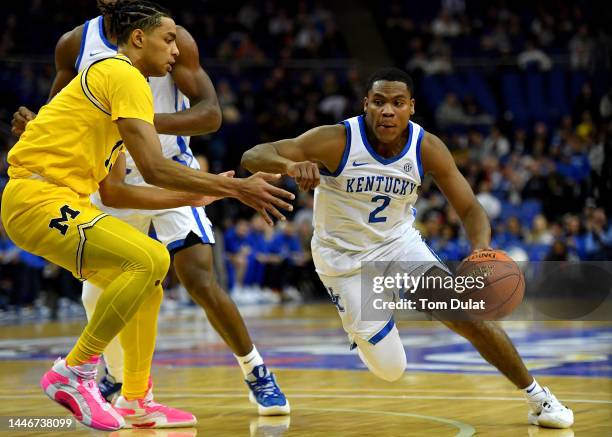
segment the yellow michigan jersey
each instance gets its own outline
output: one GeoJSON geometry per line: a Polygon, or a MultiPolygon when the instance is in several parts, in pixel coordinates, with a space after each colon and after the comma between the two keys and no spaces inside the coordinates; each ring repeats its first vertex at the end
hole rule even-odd
{"type": "Polygon", "coordinates": [[[57,185],[65,186],[82,195],[89,195],[98,190],[99,183],[108,173],[123,145],[115,122],[119,118],[134,118],[143,120],[152,124],[154,114],[152,93],[145,78],[123,54],[94,63],[76,77],[42,109],[34,120],[29,122],[24,133],[8,154],[9,174],[11,178],[28,178],[33,174],[57,185]]]}
{"type": "Polygon", "coordinates": [[[28,124],[24,133],[8,155],[10,179],[2,195],[2,219],[10,239],[25,250],[43,257],[69,270],[80,279],[92,278],[98,286],[103,287],[119,274],[125,263],[122,256],[137,251],[137,247],[149,247],[153,241],[132,227],[113,217],[107,216],[89,202],[89,195],[96,191],[123,147],[115,121],[119,118],[137,118],[153,124],[154,113],[152,95],[146,80],[124,55],[119,55],[96,62],[76,77],[42,109],[36,118],[28,124]]]}

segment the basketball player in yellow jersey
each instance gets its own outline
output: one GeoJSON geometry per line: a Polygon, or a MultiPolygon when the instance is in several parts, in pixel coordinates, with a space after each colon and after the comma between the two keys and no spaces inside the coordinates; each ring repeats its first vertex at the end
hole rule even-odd
{"type": "Polygon", "coordinates": [[[163,158],[157,134],[153,125],[153,102],[145,77],[163,75],[171,69],[178,52],[175,42],[176,28],[174,22],[159,6],[146,2],[128,2],[121,5],[119,13],[125,16],[117,30],[119,54],[93,64],[74,79],[28,124],[25,131],[8,156],[10,180],[4,191],[2,201],[2,218],[10,238],[21,247],[69,270],[78,278],[85,279],[104,289],[93,314],[75,346],[65,359],[58,359],[40,382],[49,397],[69,409],[82,424],[104,430],[120,429],[129,417],[150,415],[163,418],[154,425],[171,427],[192,425],[197,421],[193,415],[152,402],[149,382],[150,368],[154,349],[157,315],[162,296],[161,281],[168,270],[169,256],[165,247],[120,220],[104,214],[89,203],[89,195],[97,190],[99,182],[104,179],[125,144],[147,182],[164,188],[220,197],[234,197],[257,210],[270,221],[269,213],[281,219],[277,207],[292,209],[281,197],[292,199],[292,194],[266,183],[279,176],[261,173],[246,179],[235,179],[212,175],[190,169],[163,158]],[[136,408],[116,410],[101,397],[95,381],[97,358],[117,334],[123,342],[138,341],[138,349],[125,356],[126,392],[129,399],[138,401],[136,408]]]}

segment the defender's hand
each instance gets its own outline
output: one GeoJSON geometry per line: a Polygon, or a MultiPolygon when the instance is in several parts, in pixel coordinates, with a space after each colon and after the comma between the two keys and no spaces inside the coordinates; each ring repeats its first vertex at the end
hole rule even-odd
{"type": "Polygon", "coordinates": [[[288,203],[282,200],[282,198],[292,200],[296,197],[291,193],[287,191],[269,184],[268,181],[278,181],[282,175],[258,172],[247,179],[240,179],[241,185],[237,199],[259,212],[268,224],[272,225],[274,221],[270,218],[269,213],[280,220],[286,220],[277,207],[290,211],[294,208],[288,203]]]}
{"type": "Polygon", "coordinates": [[[318,165],[310,161],[302,161],[290,165],[287,170],[287,174],[291,177],[293,177],[301,190],[306,191],[313,189],[319,185],[320,181],[320,175],[318,165]]]}
{"type": "Polygon", "coordinates": [[[11,131],[15,136],[19,137],[25,130],[27,123],[32,120],[36,117],[36,113],[32,112],[27,107],[21,106],[13,115],[11,126],[12,126],[11,131]]]}

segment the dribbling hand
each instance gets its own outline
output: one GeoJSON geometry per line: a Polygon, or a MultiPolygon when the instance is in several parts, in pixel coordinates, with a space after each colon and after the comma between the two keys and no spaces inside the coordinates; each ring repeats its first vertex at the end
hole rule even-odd
{"type": "Polygon", "coordinates": [[[278,181],[282,175],[258,172],[246,179],[241,179],[241,186],[238,194],[237,199],[259,212],[269,225],[274,224],[269,214],[271,214],[279,220],[286,220],[283,214],[276,207],[289,211],[293,210],[293,206],[281,199],[293,200],[295,197],[292,193],[272,185],[267,181],[278,181]]]}

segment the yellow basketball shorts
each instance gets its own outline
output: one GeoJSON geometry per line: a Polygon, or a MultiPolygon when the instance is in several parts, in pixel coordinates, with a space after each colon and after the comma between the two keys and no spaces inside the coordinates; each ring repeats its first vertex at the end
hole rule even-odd
{"type": "Polygon", "coordinates": [[[104,271],[106,278],[105,282],[111,279],[109,272],[118,271],[123,267],[119,265],[127,259],[131,250],[151,253],[166,249],[160,244],[119,219],[107,215],[91,204],[89,198],[78,194],[69,188],[56,185],[40,179],[11,179],[5,188],[2,198],[1,214],[4,225],[11,240],[22,249],[42,257],[72,272],[74,276],[81,280],[90,279],[98,273],[104,271]],[[94,232],[90,231],[97,225],[106,232],[94,232]],[[88,251],[88,230],[90,235],[88,251]]]}

